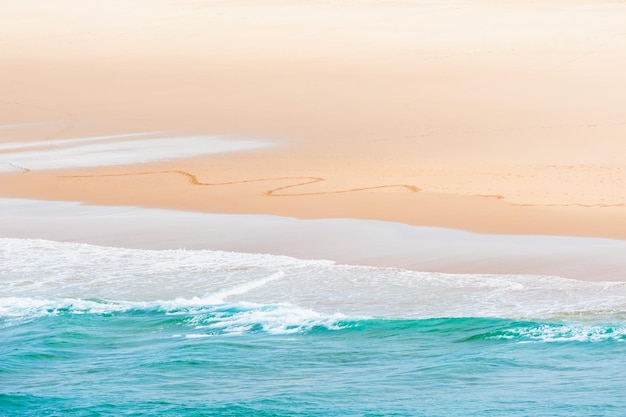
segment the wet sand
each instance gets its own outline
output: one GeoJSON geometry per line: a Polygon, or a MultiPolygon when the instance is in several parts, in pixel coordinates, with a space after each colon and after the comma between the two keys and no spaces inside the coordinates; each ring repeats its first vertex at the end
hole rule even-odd
{"type": "Polygon", "coordinates": [[[491,274],[523,274],[555,276],[592,281],[626,281],[626,240],[545,236],[480,234],[440,228],[411,226],[404,224],[368,220],[340,219],[302,220],[278,216],[217,214],[112,206],[87,206],[77,203],[11,199],[0,199],[0,237],[31,238],[143,249],[203,249],[292,256],[302,259],[330,260],[343,264],[391,267],[433,272],[491,274]]]}

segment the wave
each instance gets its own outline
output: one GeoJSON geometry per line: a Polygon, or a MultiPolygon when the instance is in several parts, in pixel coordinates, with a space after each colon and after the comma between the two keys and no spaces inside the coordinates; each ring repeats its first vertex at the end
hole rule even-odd
{"type": "Polygon", "coordinates": [[[119,302],[97,299],[78,299],[48,300],[25,298],[0,298],[0,328],[23,326],[43,320],[57,320],[52,324],[60,326],[66,320],[80,320],[88,315],[92,326],[106,326],[119,320],[139,327],[147,325],[161,329],[169,326],[177,331],[169,336],[192,339],[224,335],[267,334],[274,335],[298,334],[323,331],[355,332],[360,335],[369,334],[384,338],[401,334],[406,338],[435,332],[455,342],[508,341],[519,343],[546,342],[626,342],[626,312],[598,314],[586,314],[582,313],[549,320],[514,320],[502,318],[471,317],[410,319],[404,318],[350,317],[339,313],[326,314],[288,304],[264,305],[249,303],[230,303],[207,304],[210,300],[197,298],[152,302],[119,302]]]}

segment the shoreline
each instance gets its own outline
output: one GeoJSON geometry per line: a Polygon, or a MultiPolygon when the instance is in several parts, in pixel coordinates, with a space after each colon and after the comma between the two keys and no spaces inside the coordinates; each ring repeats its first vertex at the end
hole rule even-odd
{"type": "Polygon", "coordinates": [[[542,275],[591,281],[626,281],[626,240],[541,236],[487,235],[442,228],[420,227],[390,222],[344,219],[301,220],[277,216],[257,215],[212,214],[132,207],[92,206],[74,202],[53,202],[12,199],[0,199],[0,237],[53,240],[142,249],[202,249],[290,256],[301,259],[330,260],[343,264],[398,268],[431,272],[470,274],[529,275],[542,275]]]}

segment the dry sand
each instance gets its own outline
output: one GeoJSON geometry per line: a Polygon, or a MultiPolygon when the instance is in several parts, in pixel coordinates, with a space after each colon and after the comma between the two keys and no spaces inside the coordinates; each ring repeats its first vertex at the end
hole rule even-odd
{"type": "MultiPolygon", "coordinates": [[[[155,132],[171,137],[201,135],[269,141],[276,146],[262,150],[117,166],[98,166],[47,170],[14,163],[27,154],[23,148],[1,150],[0,196],[184,209],[205,212],[273,214],[304,218],[340,217],[383,220],[492,233],[559,235],[626,238],[626,5],[620,1],[547,0],[543,1],[278,1],[110,0],[46,2],[23,0],[0,4],[0,138],[3,143],[54,141],[95,136],[155,132]]],[[[58,143],[37,147],[55,159],[58,143]]]]}

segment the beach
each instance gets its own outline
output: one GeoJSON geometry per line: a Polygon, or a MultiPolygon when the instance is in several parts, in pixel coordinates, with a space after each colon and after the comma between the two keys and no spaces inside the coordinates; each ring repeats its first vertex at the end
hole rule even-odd
{"type": "Polygon", "coordinates": [[[110,0],[44,2],[28,0],[0,4],[0,263],[0,333],[4,339],[0,411],[81,415],[581,415],[618,415],[625,406],[621,380],[626,329],[626,7],[621,1],[317,0],[110,0]]]}
{"type": "MultiPolygon", "coordinates": [[[[3,69],[0,134],[1,197],[76,202],[95,205],[148,207],[217,214],[271,215],[302,219],[359,219],[449,229],[489,235],[563,236],[618,239],[626,238],[626,186],[624,90],[626,78],[619,69],[626,59],[621,23],[624,10],[620,3],[556,2],[545,4],[465,2],[162,2],[124,7],[115,2],[100,3],[97,22],[92,7],[69,2],[53,11],[34,1],[4,6],[12,23],[3,27],[3,69]]],[[[491,257],[496,268],[479,259],[484,272],[525,272],[509,257],[491,257]]],[[[308,257],[333,254],[317,249],[294,250],[292,242],[289,252],[308,257]]],[[[394,257],[399,266],[411,265],[412,254],[394,257]]],[[[38,234],[22,221],[21,237],[38,234]]],[[[610,268],[617,272],[606,278],[624,280],[622,269],[610,268]]],[[[465,271],[439,262],[440,270],[465,271]]],[[[157,227],[150,242],[161,241],[157,227]]],[[[567,275],[567,262],[555,257],[567,275]]],[[[222,248],[246,250],[224,242],[222,248]]],[[[539,272],[560,275],[551,267],[539,272]]],[[[607,256],[620,265],[622,256],[607,256]]],[[[373,251],[359,258],[377,258],[373,251]]],[[[254,251],[265,252],[261,242],[254,251]]],[[[591,250],[590,262],[599,257],[591,250]]]]}
{"type": "Polygon", "coordinates": [[[50,10],[35,2],[5,5],[5,14],[11,23],[3,26],[2,140],[26,142],[161,132],[160,137],[205,136],[268,142],[274,146],[252,152],[233,153],[120,166],[92,166],[25,173],[7,163],[20,164],[20,156],[3,149],[2,196],[77,201],[95,204],[134,205],[226,213],[271,214],[302,218],[365,218],[490,233],[583,236],[622,238],[626,237],[624,170],[624,62],[623,7],[620,3],[554,2],[547,4],[464,2],[169,2],[161,1],[124,7],[116,2],[99,3],[97,22],[92,7],[71,2],[50,10]],[[181,171],[194,176],[196,183],[190,183],[181,171]]]}

